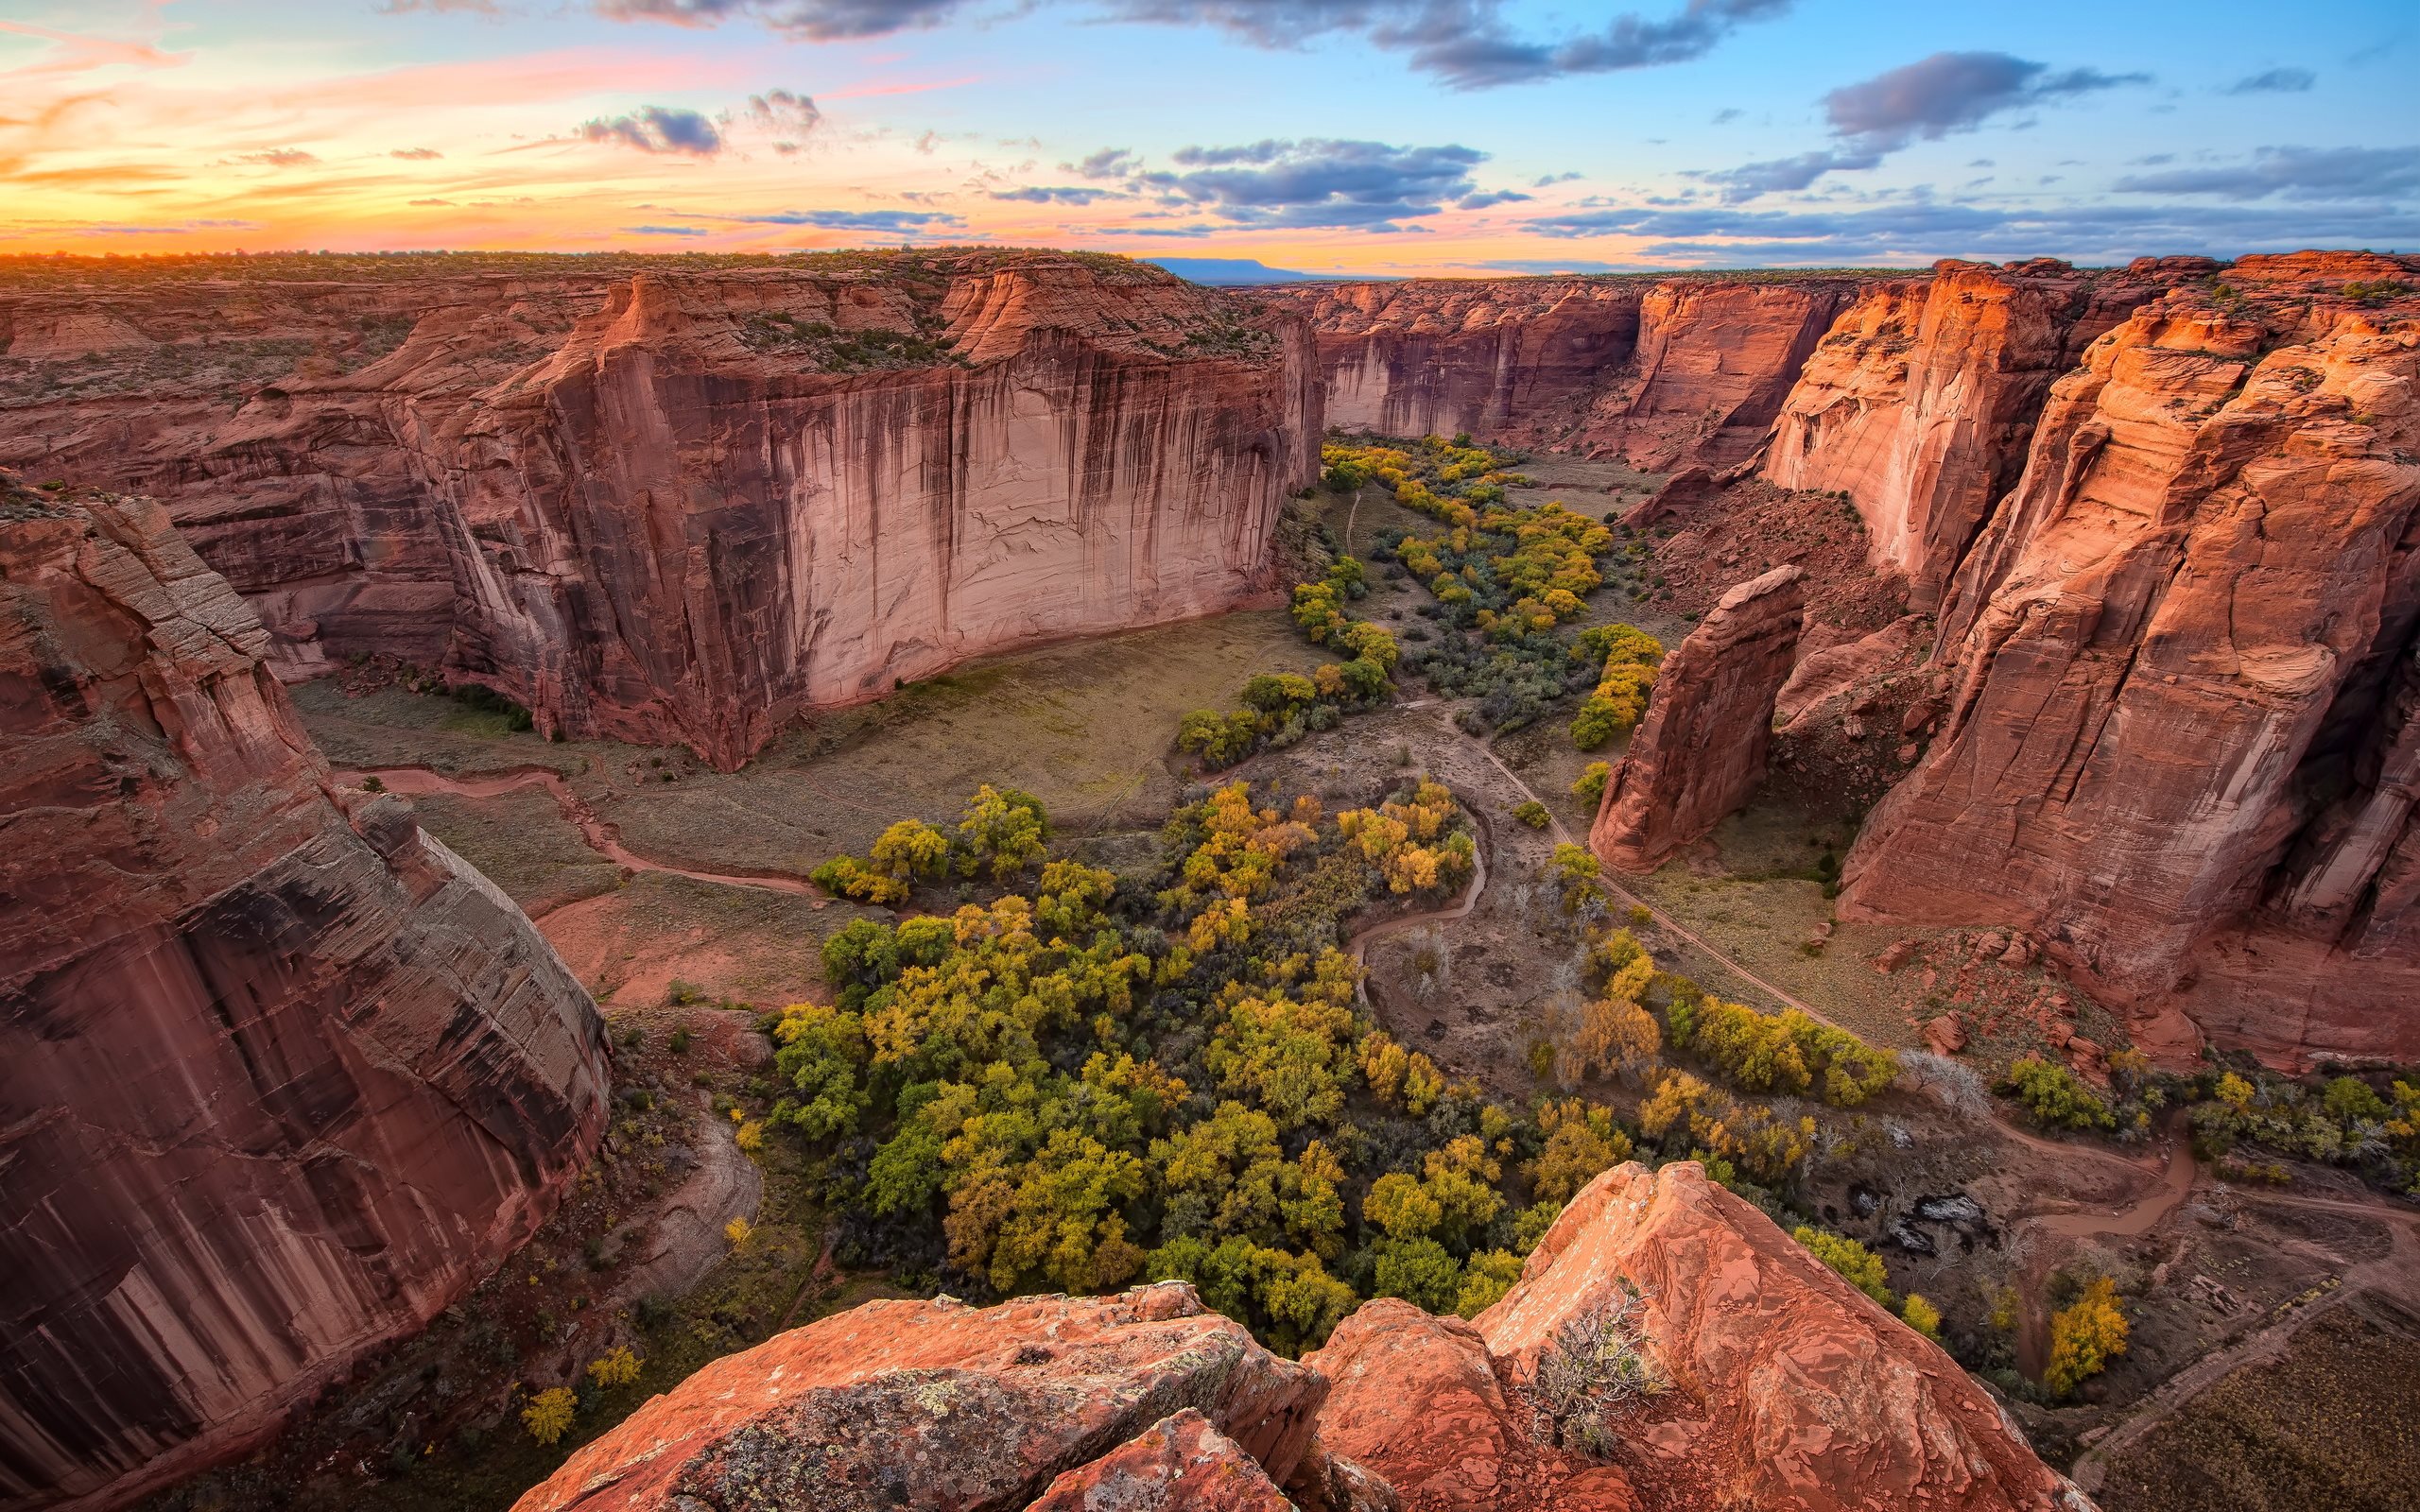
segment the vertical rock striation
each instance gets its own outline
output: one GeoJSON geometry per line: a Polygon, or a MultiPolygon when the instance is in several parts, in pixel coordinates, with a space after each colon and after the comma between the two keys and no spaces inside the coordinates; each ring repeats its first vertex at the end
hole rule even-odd
{"type": "MultiPolygon", "coordinates": [[[[262,612],[282,671],[302,676],[360,651],[399,655],[524,702],[546,730],[690,745],[717,765],[736,766],[800,709],[858,702],[990,649],[1213,613],[1264,589],[1270,533],[1286,498],[1316,474],[1321,399],[1300,320],[1122,260],[1033,254],[968,254],[831,268],[811,258],[727,272],[645,267],[626,277],[435,279],[418,285],[179,284],[114,291],[94,315],[165,332],[270,305],[290,346],[317,348],[228,412],[221,393],[189,393],[120,356],[129,389],[26,406],[0,420],[0,457],[159,493],[199,549],[262,612]],[[405,333],[381,355],[361,344],[372,330],[405,333]]],[[[67,340],[50,305],[21,296],[0,318],[18,340],[67,340]]]]}
{"type": "Polygon", "coordinates": [[[1805,611],[1802,570],[1785,565],[1733,588],[1662,665],[1648,710],[1620,763],[1615,767],[1591,832],[1589,846],[1602,861],[1623,871],[1649,872],[1701,837],[1743,803],[1762,780],[1777,696],[1791,673],[1805,611]]]}
{"type": "Polygon", "coordinates": [[[1865,522],[1874,565],[1908,577],[1912,609],[1930,610],[1979,529],[2021,469],[2033,424],[2052,380],[2074,367],[2083,348],[2169,284],[2219,266],[2200,259],[2142,259],[2119,273],[2084,273],[2053,259],[1999,266],[1945,260],[1928,278],[1874,285],[1844,311],[1799,373],[1771,435],[1761,466],[1764,477],[1784,488],[1849,493],[1865,522]]]}
{"type": "Polygon", "coordinates": [[[2137,1040],[2173,1058],[2187,1055],[2202,1025],[2275,1059],[2420,1053],[2420,957],[2414,954],[2411,668],[2420,608],[2420,299],[2393,291],[2411,274],[2402,263],[2356,253],[2241,259],[2218,282],[2178,290],[2137,311],[2053,387],[2021,480],[1959,572],[1944,607],[1937,660],[1951,695],[1945,725],[1925,762],[1878,806],[1846,865],[1841,911],[1853,918],[2021,924],[2105,999],[2133,1009],[2137,1040]]]}
{"type": "Polygon", "coordinates": [[[593,1005],[524,917],[484,879],[420,831],[400,800],[337,791],[268,668],[260,621],[147,501],[35,492],[0,481],[0,1501],[22,1506],[113,1504],[256,1441],[365,1350],[425,1323],[527,1236],[552,1208],[604,1125],[607,1051],[593,1005]]]}

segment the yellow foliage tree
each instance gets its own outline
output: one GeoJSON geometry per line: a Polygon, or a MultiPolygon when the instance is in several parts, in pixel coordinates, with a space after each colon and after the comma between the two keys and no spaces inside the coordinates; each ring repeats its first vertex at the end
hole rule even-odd
{"type": "Polygon", "coordinates": [[[577,1407],[577,1396],[567,1387],[553,1387],[538,1394],[522,1412],[521,1418],[529,1436],[541,1445],[553,1446],[568,1432],[573,1422],[577,1407]]]}
{"type": "Polygon", "coordinates": [[[2112,1280],[2104,1277],[2090,1281],[2077,1300],[2052,1315],[2050,1355],[2044,1376],[2044,1385],[2061,1397],[2074,1390],[2080,1383],[2105,1369],[2109,1360],[2126,1352],[2130,1330],[2112,1280]]]}

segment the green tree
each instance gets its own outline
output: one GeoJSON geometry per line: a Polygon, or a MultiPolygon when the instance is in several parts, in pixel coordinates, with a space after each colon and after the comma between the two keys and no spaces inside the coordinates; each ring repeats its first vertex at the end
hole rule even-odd
{"type": "Polygon", "coordinates": [[[1894,1302],[1882,1261],[1859,1243],[1846,1237],[1801,1225],[1792,1230],[1792,1237],[1824,1263],[1885,1308],[1891,1308],[1894,1302]]]}
{"type": "Polygon", "coordinates": [[[987,864],[994,880],[1004,880],[1043,859],[1047,836],[1047,818],[1042,803],[1030,794],[1013,788],[1000,789],[987,783],[979,786],[958,829],[969,856],[966,869],[971,873],[978,864],[987,864]]]}
{"type": "Polygon", "coordinates": [[[1423,1238],[1409,1240],[1383,1239],[1374,1246],[1374,1296],[1400,1297],[1430,1313],[1452,1313],[1461,1297],[1461,1268],[1448,1251],[1435,1240],[1423,1238]]]}

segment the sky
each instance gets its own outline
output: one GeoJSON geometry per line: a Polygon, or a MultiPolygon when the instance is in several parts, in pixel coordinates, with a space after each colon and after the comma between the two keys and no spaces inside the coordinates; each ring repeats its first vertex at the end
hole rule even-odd
{"type": "Polygon", "coordinates": [[[1466,0],[0,0],[0,252],[468,249],[752,251],[968,243],[1070,247],[1151,256],[1253,258],[1278,267],[1374,276],[1704,266],[1920,266],[1941,256],[2118,262],[2137,255],[2349,247],[2420,249],[2420,9],[2381,0],[1955,5],[1878,0],[1624,0],[1638,9],[1466,0]]]}

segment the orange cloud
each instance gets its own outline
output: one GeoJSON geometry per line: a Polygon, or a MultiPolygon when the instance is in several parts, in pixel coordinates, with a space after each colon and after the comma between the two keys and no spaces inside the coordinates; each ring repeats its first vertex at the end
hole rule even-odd
{"type": "Polygon", "coordinates": [[[114,64],[156,69],[180,67],[192,61],[192,52],[169,53],[149,44],[73,33],[20,23],[0,21],[0,32],[34,38],[58,44],[57,52],[33,63],[0,74],[0,79],[75,73],[114,64]]]}

